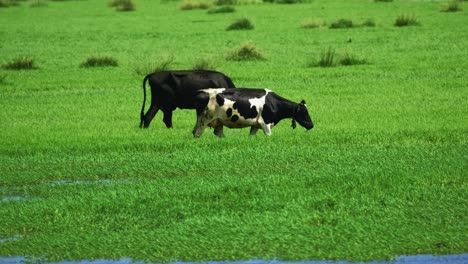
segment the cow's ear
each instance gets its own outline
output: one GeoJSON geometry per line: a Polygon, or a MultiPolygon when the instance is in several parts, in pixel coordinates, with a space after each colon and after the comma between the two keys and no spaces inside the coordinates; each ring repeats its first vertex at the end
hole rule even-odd
{"type": "Polygon", "coordinates": [[[306,104],[305,100],[303,100],[299,103],[305,105],[306,104]]]}

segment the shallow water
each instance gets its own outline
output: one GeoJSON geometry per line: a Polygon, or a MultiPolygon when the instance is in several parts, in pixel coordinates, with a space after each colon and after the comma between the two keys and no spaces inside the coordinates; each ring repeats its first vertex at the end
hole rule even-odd
{"type": "Polygon", "coordinates": [[[27,200],[29,199],[28,197],[20,196],[6,196],[2,198],[1,198],[0,202],[11,202],[27,200]]]}
{"type": "MultiPolygon", "coordinates": [[[[267,261],[263,260],[235,261],[220,261],[198,262],[172,262],[167,264],[359,264],[357,263],[366,264],[468,264],[468,254],[460,254],[458,255],[444,255],[440,256],[428,255],[402,256],[398,257],[394,260],[390,261],[353,262],[343,261],[299,261],[293,262],[274,260],[267,261]]],[[[149,264],[148,262],[134,261],[129,258],[122,258],[118,260],[111,260],[103,259],[91,260],[71,261],[49,262],[39,260],[29,259],[22,257],[0,257],[0,264],[22,264],[31,263],[54,264],[149,264]]]]}
{"type": "MultiPolygon", "coordinates": [[[[90,185],[105,184],[103,185],[118,183],[124,183],[133,181],[135,180],[125,179],[99,179],[97,180],[61,180],[44,183],[46,186],[50,187],[54,187],[68,185],[90,185]]],[[[0,203],[12,202],[27,201],[31,200],[32,198],[36,199],[38,197],[29,197],[21,196],[9,195],[4,197],[0,197],[0,203]]]]}
{"type": "Polygon", "coordinates": [[[0,235],[0,243],[8,242],[9,241],[13,241],[20,240],[21,238],[21,236],[19,235],[14,235],[16,236],[8,237],[1,237],[0,235]]]}
{"type": "Polygon", "coordinates": [[[84,185],[103,184],[110,184],[115,183],[126,182],[130,180],[120,179],[116,180],[108,179],[99,179],[97,180],[62,180],[46,183],[47,186],[52,187],[64,185],[84,185]]]}

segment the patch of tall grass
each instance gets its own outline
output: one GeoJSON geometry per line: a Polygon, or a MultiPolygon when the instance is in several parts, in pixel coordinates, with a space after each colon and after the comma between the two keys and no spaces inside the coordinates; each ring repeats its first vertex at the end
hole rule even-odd
{"type": "Polygon", "coordinates": [[[441,11],[444,12],[458,12],[462,11],[461,2],[460,0],[452,0],[441,7],[441,11]]]}
{"type": "Polygon", "coordinates": [[[282,4],[292,4],[307,3],[311,1],[312,0],[263,0],[263,2],[271,3],[282,4]]]}
{"type": "Polygon", "coordinates": [[[232,13],[236,11],[234,7],[230,6],[222,6],[218,7],[212,8],[207,11],[208,14],[213,14],[228,13],[232,13]]]}
{"type": "Polygon", "coordinates": [[[368,63],[367,60],[356,55],[346,52],[339,61],[341,65],[347,66],[356,65],[366,64],[368,63]]]}
{"type": "Polygon", "coordinates": [[[84,62],[80,64],[80,67],[86,68],[97,67],[114,67],[118,66],[118,62],[115,58],[108,56],[92,56],[88,58],[84,61],[84,62]]]}
{"type": "Polygon", "coordinates": [[[227,60],[239,61],[250,60],[262,60],[266,59],[266,58],[263,52],[257,45],[250,41],[247,41],[240,45],[241,46],[236,47],[229,51],[226,57],[227,60]]]}
{"type": "Polygon", "coordinates": [[[213,3],[213,4],[218,6],[227,5],[233,5],[237,4],[238,1],[236,0],[215,0],[213,3]]]}
{"type": "Polygon", "coordinates": [[[0,74],[0,84],[5,84],[6,82],[7,75],[5,74],[0,74]]]}
{"type": "Polygon", "coordinates": [[[135,6],[134,3],[130,0],[111,0],[113,1],[109,2],[109,6],[116,8],[117,11],[133,11],[135,10],[135,6]]]}
{"type": "Polygon", "coordinates": [[[336,61],[336,52],[333,48],[329,47],[326,51],[322,52],[320,58],[316,63],[315,65],[321,67],[332,67],[336,66],[337,62],[336,61]]]}
{"type": "Polygon", "coordinates": [[[368,63],[367,59],[361,57],[356,55],[349,52],[345,52],[341,57],[331,46],[329,48],[322,52],[319,58],[311,58],[307,63],[307,67],[334,67],[338,65],[348,66],[355,65],[367,64],[368,63]]]}
{"type": "Polygon", "coordinates": [[[340,19],[336,21],[331,23],[330,26],[331,29],[351,28],[354,26],[353,21],[349,19],[340,19]]]}
{"type": "Polygon", "coordinates": [[[399,15],[395,21],[394,25],[398,27],[411,26],[415,26],[420,25],[419,19],[413,14],[401,14],[400,17],[399,15]]]}
{"type": "Polygon", "coordinates": [[[166,70],[169,70],[175,59],[173,55],[171,54],[161,54],[163,55],[151,56],[145,56],[137,59],[135,63],[134,69],[136,74],[141,75],[146,75],[154,72],[166,70]]]}
{"type": "Polygon", "coordinates": [[[210,56],[204,56],[195,59],[192,69],[195,70],[216,70],[218,66],[218,64],[214,57],[210,56]]]}
{"type": "Polygon", "coordinates": [[[36,63],[34,58],[30,56],[19,56],[4,64],[2,68],[9,70],[28,70],[37,69],[38,67],[36,63]]]}
{"type": "Polygon", "coordinates": [[[185,10],[202,9],[207,9],[211,7],[211,3],[204,2],[196,0],[183,0],[179,6],[179,7],[181,10],[185,10]]]}
{"type": "Polygon", "coordinates": [[[361,25],[361,26],[366,27],[375,27],[376,25],[375,21],[372,19],[366,19],[361,25]]]}
{"type": "Polygon", "coordinates": [[[18,6],[20,4],[21,0],[0,0],[0,8],[6,8],[12,6],[18,6]]]}
{"type": "Polygon", "coordinates": [[[239,19],[226,28],[227,31],[234,30],[249,30],[254,29],[254,27],[252,23],[246,18],[241,18],[243,19],[239,19]]]}
{"type": "Polygon", "coordinates": [[[48,5],[46,1],[44,0],[32,0],[29,6],[33,8],[42,7],[47,7],[48,5]]]}

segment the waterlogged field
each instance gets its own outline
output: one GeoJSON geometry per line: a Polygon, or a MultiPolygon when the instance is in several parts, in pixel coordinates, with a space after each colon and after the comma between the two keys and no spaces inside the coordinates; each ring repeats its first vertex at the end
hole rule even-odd
{"type": "Polygon", "coordinates": [[[468,174],[467,157],[468,107],[468,56],[467,3],[458,2],[458,12],[443,12],[449,2],[425,1],[315,0],[299,4],[245,3],[232,6],[236,12],[211,14],[205,9],[182,10],[179,1],[134,1],[134,11],[119,12],[106,1],[20,1],[19,5],[0,7],[0,256],[28,256],[52,261],[126,257],[148,261],[175,261],[274,259],[289,260],[345,260],[358,261],[388,259],[407,254],[451,254],[468,252],[468,174]],[[208,129],[199,140],[191,136],[196,114],[189,110],[174,111],[174,129],[165,129],[160,112],[147,130],[138,129],[143,76],[153,68],[190,69],[201,63],[231,76],[237,86],[268,88],[293,101],[306,100],[316,127],[307,133],[301,126],[293,130],[290,121],[284,121],[272,129],[272,136],[248,137],[249,129],[225,129],[226,138],[218,139],[208,129]],[[249,50],[259,51],[264,59],[252,60],[232,59],[233,50],[246,43],[249,50]],[[246,30],[226,30],[233,22],[245,17],[253,28],[246,30]],[[93,67],[93,59],[106,57],[107,67],[93,67]],[[398,17],[418,24],[399,27],[394,25],[398,17]],[[331,28],[348,24],[350,19],[354,27],[331,28]]]}

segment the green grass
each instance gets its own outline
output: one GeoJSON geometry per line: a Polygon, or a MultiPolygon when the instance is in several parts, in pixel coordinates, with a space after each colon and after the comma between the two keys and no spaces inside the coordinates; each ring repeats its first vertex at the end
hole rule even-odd
{"type": "Polygon", "coordinates": [[[304,28],[308,29],[315,28],[319,28],[325,25],[325,23],[320,19],[304,19],[301,23],[301,27],[304,28]]]}
{"type": "Polygon", "coordinates": [[[0,70],[0,238],[17,238],[0,243],[0,256],[23,255],[51,260],[116,259],[124,257],[155,262],[174,261],[273,259],[290,260],[345,260],[358,261],[388,259],[407,254],[451,254],[468,252],[467,97],[468,72],[466,12],[440,13],[440,1],[394,1],[388,4],[357,0],[316,0],[295,5],[260,4],[237,5],[235,14],[210,15],[204,10],[181,11],[178,2],[136,1],[137,9],[132,12],[117,12],[101,1],[78,1],[47,1],[47,8],[29,8],[29,1],[0,10],[0,64],[4,64],[27,53],[41,66],[35,70],[0,70]],[[225,129],[226,138],[219,139],[208,130],[199,140],[190,134],[196,120],[193,110],[174,111],[174,129],[166,129],[159,112],[148,130],[138,129],[143,77],[167,58],[171,69],[189,69],[203,59],[202,53],[219,59],[218,69],[230,76],[237,86],[269,88],[294,102],[305,99],[316,127],[308,133],[300,127],[292,130],[287,119],[273,128],[271,138],[261,134],[250,138],[248,129],[225,129]],[[317,57],[332,46],[339,60],[346,50],[371,63],[344,67],[305,67],[304,58],[307,53],[317,57]],[[307,16],[331,22],[345,17],[358,22],[372,19],[377,26],[335,30],[305,30],[297,25],[307,16]],[[78,67],[89,54],[103,54],[118,59],[118,67],[78,67]],[[233,49],[240,50],[248,39],[247,50],[260,50],[267,60],[230,60],[225,57],[233,49]],[[237,14],[255,19],[255,30],[225,31],[226,26],[237,18],[237,14]],[[395,17],[413,11],[423,22],[420,27],[394,27],[395,17]],[[15,196],[27,199],[8,201],[3,198],[15,196]]]}

